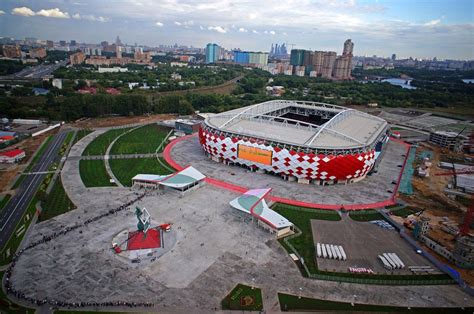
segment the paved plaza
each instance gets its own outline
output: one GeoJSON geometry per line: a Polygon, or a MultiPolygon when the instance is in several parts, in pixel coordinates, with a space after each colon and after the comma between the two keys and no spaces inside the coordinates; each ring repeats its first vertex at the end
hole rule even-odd
{"type": "Polygon", "coordinates": [[[312,184],[308,185],[285,181],[277,176],[267,174],[252,172],[240,166],[230,166],[210,160],[205,154],[195,135],[177,143],[171,151],[171,157],[182,166],[191,165],[207,176],[250,189],[257,188],[273,188],[272,195],[305,202],[321,204],[362,204],[378,202],[389,199],[395,186],[392,181],[397,181],[402,168],[396,166],[403,164],[406,147],[396,142],[389,141],[386,146],[385,154],[380,164],[378,172],[366,177],[362,181],[346,185],[342,184],[322,186],[312,184]]]}
{"type": "MultiPolygon", "coordinates": [[[[146,263],[132,266],[118,259],[111,248],[112,239],[120,230],[136,228],[136,219],[133,208],[112,215],[24,252],[13,271],[12,284],[28,295],[38,298],[47,297],[61,300],[98,302],[115,300],[156,303],[156,307],[147,311],[200,313],[219,309],[222,298],[238,283],[262,287],[264,310],[272,312],[279,310],[277,291],[328,300],[374,304],[413,306],[473,306],[474,302],[455,285],[431,286],[388,286],[341,283],[304,278],[286,252],[273,236],[258,227],[249,219],[235,213],[228,203],[239,194],[209,185],[205,185],[182,196],[171,190],[155,191],[141,200],[137,205],[148,209],[152,217],[152,224],[171,223],[176,236],[176,243],[171,250],[152,263],[146,263]]],[[[63,184],[68,194],[78,208],[47,221],[35,224],[26,245],[47,235],[105,212],[135,197],[142,191],[119,187],[85,188],[79,176],[78,160],[67,160],[62,174],[63,184]]],[[[202,163],[192,164],[200,171],[217,176],[220,171],[240,182],[256,182],[261,179],[266,183],[255,187],[270,186],[281,190],[287,184],[291,190],[286,192],[287,196],[302,190],[298,195],[305,197],[335,199],[339,192],[328,193],[332,187],[345,192],[342,197],[351,197],[350,189],[360,184],[375,187],[370,177],[360,183],[344,186],[328,186],[324,193],[319,186],[306,186],[295,183],[289,183],[268,175],[249,173],[238,167],[229,168],[217,163],[209,161],[193,142],[189,142],[202,163]]],[[[394,159],[386,158],[387,167],[390,161],[396,170],[385,174],[396,177],[399,170],[396,166],[402,159],[403,146],[391,143],[387,148],[401,157],[394,159]]],[[[73,155],[78,156],[96,134],[92,133],[77,143],[72,150],[73,155]]]]}

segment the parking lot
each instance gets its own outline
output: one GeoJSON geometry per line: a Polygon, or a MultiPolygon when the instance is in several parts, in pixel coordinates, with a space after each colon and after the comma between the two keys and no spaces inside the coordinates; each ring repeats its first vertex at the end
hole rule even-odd
{"type": "Polygon", "coordinates": [[[347,256],[347,261],[342,261],[325,258],[317,258],[318,268],[322,270],[341,272],[348,272],[348,267],[359,267],[370,268],[375,272],[381,274],[412,274],[407,266],[431,266],[436,269],[429,261],[414,251],[399,235],[397,231],[389,230],[368,222],[358,222],[353,220],[348,216],[344,216],[341,221],[311,220],[314,243],[334,244],[343,246],[347,256]],[[395,270],[391,271],[384,268],[382,263],[377,259],[377,255],[380,255],[384,253],[396,253],[406,266],[405,270],[395,270]]]}

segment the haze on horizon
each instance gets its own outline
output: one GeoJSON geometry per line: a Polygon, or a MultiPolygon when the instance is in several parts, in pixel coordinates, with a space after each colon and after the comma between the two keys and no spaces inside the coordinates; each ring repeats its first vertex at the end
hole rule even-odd
{"type": "Polygon", "coordinates": [[[399,58],[407,57],[449,59],[474,59],[474,2],[470,0],[311,0],[291,0],[283,1],[261,0],[257,1],[235,0],[103,0],[99,1],[89,0],[3,0],[0,5],[0,36],[17,38],[32,37],[56,40],[76,40],[80,42],[97,43],[103,40],[113,41],[118,34],[124,43],[154,46],[175,43],[203,48],[207,42],[215,42],[228,49],[239,48],[246,50],[269,51],[271,43],[294,44],[294,48],[341,51],[344,40],[350,37],[355,43],[354,55],[368,55],[389,56],[395,52],[399,58]]]}

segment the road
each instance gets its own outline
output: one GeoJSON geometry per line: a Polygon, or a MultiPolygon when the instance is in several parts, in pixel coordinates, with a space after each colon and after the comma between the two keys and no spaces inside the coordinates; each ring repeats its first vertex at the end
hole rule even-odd
{"type": "Polygon", "coordinates": [[[42,64],[28,67],[16,73],[9,75],[1,77],[0,78],[5,80],[8,79],[22,79],[29,80],[40,79],[43,77],[51,74],[60,67],[66,65],[68,61],[64,60],[57,63],[47,64],[42,64]]]}
{"type": "Polygon", "coordinates": [[[18,223],[20,221],[34,196],[41,183],[46,175],[44,172],[48,171],[51,165],[58,157],[58,152],[66,138],[67,132],[61,130],[58,134],[54,135],[52,140],[48,144],[48,146],[31,170],[31,172],[39,174],[27,175],[16,191],[16,193],[0,213],[0,247],[2,250],[12,234],[15,230],[18,223]]]}

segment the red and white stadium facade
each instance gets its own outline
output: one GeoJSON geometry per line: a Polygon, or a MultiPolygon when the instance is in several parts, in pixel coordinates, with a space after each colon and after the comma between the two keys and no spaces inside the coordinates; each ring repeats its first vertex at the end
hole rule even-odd
{"type": "Polygon", "coordinates": [[[306,153],[302,151],[290,150],[264,144],[260,144],[258,139],[245,139],[237,137],[226,137],[213,132],[211,128],[202,126],[199,132],[199,139],[204,151],[216,160],[222,162],[235,163],[247,166],[254,169],[260,169],[275,173],[280,175],[310,180],[321,180],[329,183],[335,180],[340,181],[347,181],[354,182],[365,177],[367,173],[371,170],[375,162],[375,149],[360,153],[344,155],[329,155],[306,153]],[[272,152],[272,165],[267,165],[261,164],[238,158],[237,153],[239,144],[258,148],[272,152]]]}
{"type": "MultiPolygon", "coordinates": [[[[282,101],[271,101],[266,103],[259,104],[216,115],[205,120],[199,131],[199,138],[200,144],[205,152],[211,159],[228,164],[236,164],[248,167],[253,170],[260,170],[278,175],[286,179],[295,179],[302,183],[330,184],[339,183],[351,183],[361,180],[378,164],[384,144],[388,141],[388,132],[387,123],[383,119],[343,107],[319,103],[282,101]],[[318,134],[326,131],[339,136],[340,132],[335,129],[327,130],[341,121],[355,117],[363,124],[374,124],[367,129],[372,132],[369,137],[364,133],[355,133],[341,136],[353,142],[355,137],[361,138],[365,136],[369,138],[366,143],[346,145],[328,144],[324,147],[317,143],[312,145],[300,145],[283,141],[272,135],[271,130],[279,132],[279,138],[291,138],[294,142],[299,139],[289,133],[300,130],[286,127],[280,121],[287,123],[301,123],[293,119],[274,115],[283,112],[297,112],[297,110],[311,110],[320,114],[333,110],[332,115],[327,118],[329,122],[321,126],[303,122],[302,128],[312,127],[315,134],[314,138],[318,139],[318,134]],[[237,127],[231,123],[239,123],[237,119],[242,119],[243,123],[237,127]],[[267,120],[256,120],[258,115],[267,120]],[[275,129],[276,125],[281,125],[281,129],[275,129]],[[258,136],[266,132],[268,136],[258,136]],[[248,134],[252,132],[256,135],[248,134]]],[[[366,126],[353,128],[356,132],[366,126]]],[[[345,120],[346,125],[352,123],[345,120]]]]}

